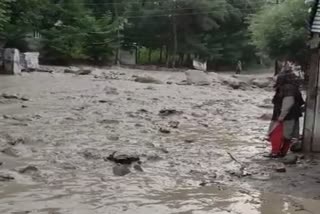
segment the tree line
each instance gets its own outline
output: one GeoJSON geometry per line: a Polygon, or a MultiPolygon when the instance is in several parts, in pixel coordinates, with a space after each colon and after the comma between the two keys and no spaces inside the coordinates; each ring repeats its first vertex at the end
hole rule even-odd
{"type": "Polygon", "coordinates": [[[39,50],[43,59],[49,62],[64,64],[76,62],[107,63],[117,63],[121,49],[137,52],[139,63],[157,64],[174,67],[179,66],[190,66],[192,59],[206,60],[212,68],[234,65],[239,60],[247,64],[260,62],[264,58],[292,57],[290,52],[299,53],[294,59],[304,56],[306,37],[307,32],[306,21],[308,14],[307,9],[302,0],[279,1],[275,0],[149,0],[0,0],[0,39],[2,47],[14,47],[22,51],[39,50]]]}

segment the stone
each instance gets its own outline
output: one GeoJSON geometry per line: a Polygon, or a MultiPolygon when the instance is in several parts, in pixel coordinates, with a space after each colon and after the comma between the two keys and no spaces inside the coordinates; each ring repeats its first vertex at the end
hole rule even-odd
{"type": "Polygon", "coordinates": [[[117,165],[115,166],[114,166],[112,170],[113,170],[113,174],[116,176],[124,176],[130,173],[131,172],[129,168],[127,167],[129,166],[121,165],[117,165]]]}
{"type": "Polygon", "coordinates": [[[19,170],[19,173],[23,174],[27,174],[32,173],[39,171],[37,167],[30,165],[28,166],[23,168],[19,170]]]}
{"type": "Polygon", "coordinates": [[[288,154],[287,156],[283,158],[282,162],[285,164],[290,165],[296,164],[298,160],[298,156],[294,154],[288,154]]]}
{"type": "Polygon", "coordinates": [[[8,174],[0,173],[0,182],[6,182],[11,181],[15,179],[14,177],[8,174]]]}
{"type": "Polygon", "coordinates": [[[19,156],[17,151],[14,149],[10,147],[8,147],[4,149],[1,151],[3,154],[9,155],[7,156],[18,157],[19,156]]]}
{"type": "Polygon", "coordinates": [[[183,141],[186,143],[192,143],[196,141],[193,139],[187,139],[183,141]]]}
{"type": "Polygon", "coordinates": [[[302,143],[300,142],[295,142],[297,143],[293,143],[290,149],[292,153],[293,152],[301,152],[302,150],[302,143]]]}
{"type": "Polygon", "coordinates": [[[180,111],[178,111],[174,109],[163,109],[159,111],[159,116],[169,116],[178,114],[182,114],[182,112],[180,111]]]}
{"type": "Polygon", "coordinates": [[[132,167],[137,171],[144,172],[143,168],[140,166],[142,165],[136,164],[132,167]]]}
{"type": "Polygon", "coordinates": [[[76,67],[70,67],[66,69],[65,68],[64,73],[76,74],[80,69],[76,67]]]}
{"type": "Polygon", "coordinates": [[[272,82],[270,79],[266,78],[261,78],[257,79],[252,79],[250,82],[251,84],[260,88],[266,88],[271,86],[272,82]]]}
{"type": "Polygon", "coordinates": [[[134,81],[136,82],[143,83],[159,84],[162,84],[162,81],[161,81],[149,76],[139,76],[135,77],[134,81]]]}
{"type": "Polygon", "coordinates": [[[267,121],[271,121],[272,117],[272,114],[265,114],[261,115],[258,119],[264,120],[267,121]]]}
{"type": "Polygon", "coordinates": [[[21,63],[22,66],[24,70],[35,70],[39,69],[39,52],[25,52],[20,55],[21,63]]]}
{"type": "Polygon", "coordinates": [[[160,132],[166,134],[170,134],[171,132],[171,131],[165,128],[160,127],[162,128],[159,129],[160,132]]]}
{"type": "Polygon", "coordinates": [[[8,48],[4,50],[4,70],[5,74],[16,75],[16,74],[20,74],[21,72],[20,58],[20,54],[19,50],[11,48],[8,48]]]}
{"type": "Polygon", "coordinates": [[[275,171],[279,173],[285,173],[286,171],[285,165],[284,164],[280,164],[275,167],[275,171]]]}
{"type": "Polygon", "coordinates": [[[139,162],[140,160],[139,156],[134,155],[130,155],[124,154],[116,155],[116,152],[112,153],[114,154],[108,155],[110,156],[104,158],[105,161],[109,161],[114,162],[118,164],[129,165],[135,162],[139,162]]]}
{"type": "Polygon", "coordinates": [[[179,127],[180,123],[181,122],[175,121],[170,121],[169,123],[169,127],[176,129],[179,127]]]}
{"type": "Polygon", "coordinates": [[[210,85],[210,83],[208,79],[208,75],[203,71],[195,70],[187,70],[186,72],[185,70],[186,80],[187,84],[192,84],[200,86],[209,85],[210,85]]]}
{"type": "Polygon", "coordinates": [[[101,157],[99,153],[98,152],[98,151],[90,149],[85,150],[83,153],[82,153],[84,157],[84,158],[89,159],[97,160],[102,158],[101,157]]]}
{"type": "Polygon", "coordinates": [[[78,75],[88,75],[92,73],[92,70],[88,69],[81,69],[77,72],[75,73],[78,75]]]}
{"type": "Polygon", "coordinates": [[[222,81],[222,83],[229,86],[233,89],[238,89],[245,88],[247,84],[244,82],[238,79],[230,77],[221,77],[222,81]]]}
{"type": "Polygon", "coordinates": [[[18,95],[16,95],[4,93],[0,96],[6,99],[20,99],[18,95]]]}

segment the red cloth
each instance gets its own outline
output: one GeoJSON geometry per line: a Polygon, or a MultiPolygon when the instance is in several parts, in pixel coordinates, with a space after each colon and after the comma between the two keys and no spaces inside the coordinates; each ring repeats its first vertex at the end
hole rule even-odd
{"type": "Polygon", "coordinates": [[[270,140],[272,148],[272,154],[280,154],[283,152],[281,151],[284,144],[283,131],[283,124],[281,123],[279,123],[275,129],[271,132],[270,136],[270,140]]]}

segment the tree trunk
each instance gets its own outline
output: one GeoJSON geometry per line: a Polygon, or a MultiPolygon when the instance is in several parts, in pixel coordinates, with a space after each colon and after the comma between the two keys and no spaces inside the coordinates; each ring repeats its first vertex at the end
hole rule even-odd
{"type": "MultiPolygon", "coordinates": [[[[174,68],[176,65],[176,56],[178,47],[177,32],[177,28],[176,17],[173,13],[172,17],[173,39],[173,56],[172,67],[174,68]]],[[[174,9],[176,9],[176,3],[174,0],[174,9]]]]}
{"type": "Polygon", "coordinates": [[[166,48],[166,57],[165,55],[166,59],[166,67],[170,66],[169,65],[169,49],[167,45],[166,48]]]}
{"type": "Polygon", "coordinates": [[[135,52],[136,58],[135,63],[138,64],[139,60],[139,47],[137,47],[135,48],[135,52]]]}
{"type": "Polygon", "coordinates": [[[160,50],[159,63],[160,64],[162,64],[163,52],[163,46],[161,46],[160,50]]]}
{"type": "MultiPolygon", "coordinates": [[[[115,60],[117,65],[120,66],[120,34],[119,27],[118,25],[117,34],[117,47],[118,45],[116,52],[116,58],[115,60]]],[[[118,13],[118,8],[117,4],[114,4],[114,11],[116,20],[118,21],[119,14],[118,13]]]]}
{"type": "Polygon", "coordinates": [[[151,64],[152,50],[153,49],[149,49],[148,58],[148,63],[151,64]]]}

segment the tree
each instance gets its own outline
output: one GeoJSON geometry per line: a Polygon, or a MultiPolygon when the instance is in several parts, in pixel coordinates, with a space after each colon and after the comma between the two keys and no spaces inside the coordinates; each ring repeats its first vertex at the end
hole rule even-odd
{"type": "Polygon", "coordinates": [[[4,0],[0,1],[0,32],[2,32],[5,24],[8,22],[9,18],[9,7],[8,9],[9,0],[4,0]]]}
{"type": "Polygon", "coordinates": [[[308,37],[307,22],[308,16],[307,7],[304,3],[304,1],[298,0],[292,0],[288,1],[285,1],[280,4],[266,7],[257,14],[252,17],[249,29],[251,33],[253,44],[263,53],[275,59],[285,59],[294,61],[304,65],[308,56],[308,48],[306,43],[308,37]]]}
{"type": "Polygon", "coordinates": [[[95,17],[91,11],[86,5],[84,0],[66,0],[56,5],[55,9],[56,11],[56,19],[54,24],[47,29],[42,30],[41,32],[44,38],[44,47],[42,52],[46,58],[61,63],[66,63],[82,61],[90,61],[101,62],[106,60],[113,55],[117,26],[112,20],[111,15],[107,13],[103,16],[99,16],[95,17]]]}

